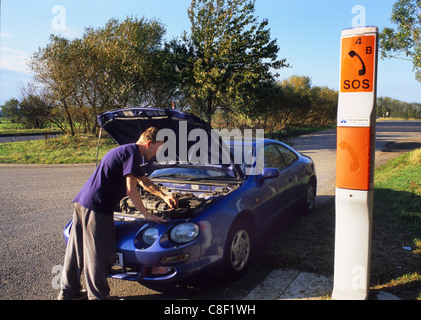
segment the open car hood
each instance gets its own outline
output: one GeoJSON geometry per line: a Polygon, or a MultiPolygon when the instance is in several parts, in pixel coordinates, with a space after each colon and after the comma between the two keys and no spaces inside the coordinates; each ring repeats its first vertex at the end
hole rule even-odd
{"type": "Polygon", "coordinates": [[[212,167],[216,169],[230,172],[234,177],[243,178],[243,174],[240,168],[233,162],[233,157],[228,148],[219,136],[212,129],[207,122],[192,114],[170,109],[144,108],[128,108],[120,109],[104,112],[97,116],[97,121],[102,128],[120,145],[137,142],[141,134],[148,128],[153,126],[159,130],[164,129],[170,129],[164,131],[171,136],[165,139],[167,146],[166,159],[169,159],[164,163],[161,161],[154,166],[159,167],[164,167],[176,165],[203,167],[212,167]],[[175,142],[176,146],[171,143],[169,142],[175,142]]]}

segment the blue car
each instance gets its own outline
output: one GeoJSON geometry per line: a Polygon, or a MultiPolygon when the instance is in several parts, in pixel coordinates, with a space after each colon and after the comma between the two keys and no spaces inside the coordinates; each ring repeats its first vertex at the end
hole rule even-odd
{"type": "MultiPolygon", "coordinates": [[[[299,153],[281,142],[259,138],[247,139],[239,136],[231,137],[226,141],[203,120],[191,114],[178,111],[149,108],[130,108],[104,112],[97,117],[98,124],[120,144],[136,142],[142,131],[153,125],[163,133],[165,141],[154,162],[145,166],[151,180],[162,189],[175,195],[178,199],[178,206],[171,210],[162,199],[139,189],[145,206],[149,211],[166,219],[168,223],[158,224],[149,222],[137,211],[127,196],[114,209],[114,217],[117,234],[117,250],[116,263],[109,277],[137,281],[146,285],[172,283],[193,275],[210,268],[219,268],[229,280],[241,277],[246,271],[255,247],[263,235],[284,221],[297,219],[314,207],[316,194],[317,182],[314,163],[310,158],[299,153]]],[[[64,235],[67,242],[72,222],[64,228],[64,235]]]]}

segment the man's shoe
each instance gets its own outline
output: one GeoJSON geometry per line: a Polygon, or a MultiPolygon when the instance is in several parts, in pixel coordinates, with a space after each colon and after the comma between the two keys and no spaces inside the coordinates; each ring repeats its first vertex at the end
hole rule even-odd
{"type": "Polygon", "coordinates": [[[88,299],[87,295],[87,291],[85,290],[80,290],[77,296],[75,297],[65,297],[63,291],[61,290],[57,299],[58,300],[86,300],[88,299]]]}

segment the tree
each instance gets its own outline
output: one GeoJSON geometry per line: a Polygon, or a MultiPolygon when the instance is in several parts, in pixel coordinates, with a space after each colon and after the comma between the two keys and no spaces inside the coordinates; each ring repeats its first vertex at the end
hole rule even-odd
{"type": "Polygon", "coordinates": [[[17,120],[19,113],[19,102],[17,99],[13,98],[12,98],[5,102],[5,104],[1,107],[2,111],[2,116],[5,117],[9,117],[13,120],[17,122],[17,120]]]}
{"type": "Polygon", "coordinates": [[[391,115],[392,105],[392,99],[389,97],[378,97],[377,99],[376,112],[376,116],[381,117],[388,117],[391,115]]]}
{"type": "Polygon", "coordinates": [[[90,85],[95,89],[106,95],[107,102],[103,104],[118,108],[141,104],[146,105],[150,99],[151,89],[157,86],[157,60],[156,54],[160,51],[162,44],[162,38],[165,33],[164,26],[155,20],[139,19],[130,17],[121,22],[115,19],[111,19],[104,28],[86,30],[83,40],[86,50],[87,61],[93,69],[94,74],[87,78],[91,81],[90,85]]]}
{"type": "Polygon", "coordinates": [[[121,22],[115,19],[109,20],[105,26],[97,29],[87,28],[82,39],[74,41],[74,45],[78,47],[81,55],[81,61],[79,65],[81,70],[78,81],[78,89],[73,96],[75,105],[79,107],[78,116],[79,121],[90,119],[84,122],[85,131],[96,132],[97,124],[93,120],[98,113],[107,110],[137,105],[146,106],[154,102],[156,91],[167,82],[162,80],[162,72],[161,62],[156,55],[161,52],[162,40],[165,30],[162,24],[154,20],[141,19],[129,17],[121,22]]]}
{"type": "Polygon", "coordinates": [[[185,70],[187,79],[186,92],[191,101],[192,109],[207,119],[211,124],[212,116],[219,108],[225,112],[239,112],[246,101],[249,94],[264,81],[273,80],[275,76],[271,73],[271,69],[276,70],[286,66],[285,59],[277,60],[277,56],[279,49],[275,40],[271,40],[267,19],[259,23],[254,15],[254,0],[193,0],[189,9],[188,13],[191,24],[191,33],[189,37],[185,35],[184,39],[190,52],[189,65],[185,70]]]}
{"type": "Polygon", "coordinates": [[[283,117],[283,122],[290,124],[304,124],[304,119],[306,119],[309,111],[311,108],[311,81],[310,77],[306,76],[292,76],[285,80],[280,83],[283,93],[283,103],[281,113],[283,117]]]}
{"type": "Polygon", "coordinates": [[[15,122],[21,124],[24,128],[31,129],[41,129],[45,128],[48,123],[52,122],[50,114],[51,112],[51,106],[40,96],[29,90],[33,88],[25,88],[22,92],[24,96],[22,101],[20,102],[16,99],[13,98],[7,101],[4,106],[2,106],[3,115],[11,118],[15,122]]]}
{"type": "Polygon", "coordinates": [[[51,107],[39,96],[30,94],[25,97],[20,104],[20,114],[21,118],[20,122],[24,125],[25,128],[44,129],[48,122],[48,116],[50,112],[51,107]]]}
{"type": "Polygon", "coordinates": [[[421,82],[421,0],[399,0],[394,4],[391,19],[393,23],[397,24],[397,30],[390,28],[384,28],[380,35],[380,45],[382,57],[392,57],[410,60],[413,62],[413,66],[417,80],[421,82]]]}
{"type": "Polygon", "coordinates": [[[410,118],[421,119],[421,104],[417,103],[409,103],[387,97],[378,97],[377,100],[377,116],[381,117],[385,117],[404,118],[406,119],[410,118]]]}
{"type": "Polygon", "coordinates": [[[108,21],[105,27],[96,29],[87,28],[82,38],[71,40],[56,36],[51,36],[49,44],[34,54],[30,63],[30,67],[35,74],[34,79],[43,87],[44,95],[49,97],[57,114],[62,113],[68,123],[72,136],[76,133],[75,123],[86,132],[95,132],[97,127],[94,116],[106,109],[122,108],[132,106],[146,106],[153,105],[159,107],[169,106],[177,90],[177,77],[174,72],[175,68],[173,54],[167,47],[163,48],[162,43],[165,29],[159,21],[129,17],[122,21],[112,19],[108,21]]]}
{"type": "Polygon", "coordinates": [[[337,116],[338,92],[329,88],[325,86],[321,87],[316,86],[311,88],[311,107],[308,114],[306,119],[305,124],[310,125],[321,126],[325,126],[335,121],[337,116]]]}
{"type": "Polygon", "coordinates": [[[61,37],[52,35],[50,38],[50,43],[43,49],[40,48],[32,57],[29,63],[30,67],[34,73],[34,79],[43,86],[44,90],[48,91],[48,93],[52,100],[56,102],[56,107],[63,111],[67,122],[70,128],[72,137],[75,135],[74,126],[74,109],[71,98],[78,86],[78,80],[80,73],[79,67],[80,61],[80,55],[76,49],[69,40],[61,37]]]}

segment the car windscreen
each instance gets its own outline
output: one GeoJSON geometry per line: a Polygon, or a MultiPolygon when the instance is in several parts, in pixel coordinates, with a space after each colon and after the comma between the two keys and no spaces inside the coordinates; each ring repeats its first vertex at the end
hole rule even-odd
{"type": "Polygon", "coordinates": [[[234,163],[239,165],[243,173],[247,176],[250,169],[254,164],[255,166],[255,148],[249,145],[230,145],[230,151],[232,154],[234,158],[234,163]]]}
{"type": "Polygon", "coordinates": [[[234,179],[236,178],[226,172],[212,169],[210,168],[192,168],[174,167],[169,168],[164,168],[158,169],[153,172],[149,175],[149,178],[168,178],[172,179],[195,180],[215,180],[234,179]]]}

